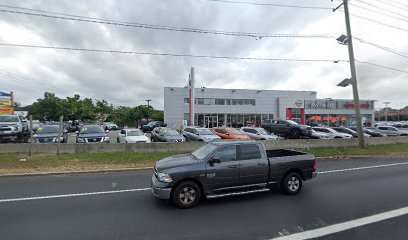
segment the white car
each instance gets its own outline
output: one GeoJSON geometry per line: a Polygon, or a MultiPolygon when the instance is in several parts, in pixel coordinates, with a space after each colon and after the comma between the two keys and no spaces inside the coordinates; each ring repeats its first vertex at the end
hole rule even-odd
{"type": "Polygon", "coordinates": [[[150,143],[151,141],[140,129],[132,128],[127,128],[129,129],[122,129],[118,135],[117,140],[118,143],[150,143]]]}
{"type": "Polygon", "coordinates": [[[321,132],[327,134],[332,138],[353,138],[353,136],[351,134],[343,133],[338,132],[331,128],[327,127],[313,127],[312,129],[318,132],[321,132]]]}

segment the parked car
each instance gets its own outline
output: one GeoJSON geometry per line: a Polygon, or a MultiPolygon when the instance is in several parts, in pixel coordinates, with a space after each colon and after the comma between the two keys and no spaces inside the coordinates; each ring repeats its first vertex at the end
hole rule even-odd
{"type": "Polygon", "coordinates": [[[312,128],[309,126],[305,125],[301,125],[291,120],[283,120],[267,119],[261,123],[261,127],[262,127],[270,132],[280,136],[291,138],[296,138],[294,139],[305,137],[310,137],[312,132],[311,133],[312,128]]]}
{"type": "Polygon", "coordinates": [[[334,138],[333,135],[329,134],[330,133],[321,132],[317,131],[312,128],[312,131],[311,138],[316,139],[332,139],[334,138]]]}
{"type": "Polygon", "coordinates": [[[151,133],[151,141],[154,142],[184,142],[186,141],[185,137],[175,130],[171,128],[167,127],[155,127],[151,133]]]}
{"type": "Polygon", "coordinates": [[[327,127],[313,127],[312,129],[318,132],[321,132],[327,134],[332,138],[353,138],[353,136],[349,134],[345,133],[342,133],[338,132],[331,128],[327,127]]]}
{"type": "MultiPolygon", "coordinates": [[[[338,132],[349,134],[353,136],[355,138],[359,137],[358,136],[358,133],[355,131],[349,128],[345,127],[333,127],[331,128],[338,132]]],[[[370,137],[372,136],[363,132],[364,137],[370,137]]]]}
{"type": "Polygon", "coordinates": [[[399,130],[398,128],[392,126],[382,125],[376,127],[376,131],[380,132],[381,133],[386,134],[388,136],[407,136],[408,134],[406,131],[399,130]]]}
{"type": "Polygon", "coordinates": [[[32,120],[32,126],[34,131],[40,127],[42,126],[41,122],[38,120],[32,120]]]}
{"type": "MultiPolygon", "coordinates": [[[[363,132],[366,134],[368,134],[372,137],[387,137],[387,135],[379,132],[374,128],[363,128],[363,132]]],[[[350,129],[351,129],[355,131],[356,131],[356,127],[350,127],[350,129]]]]}
{"type": "Polygon", "coordinates": [[[249,127],[241,127],[240,131],[245,135],[246,135],[252,139],[257,140],[278,140],[279,138],[279,137],[272,133],[271,133],[263,128],[249,127]]]}
{"type": "Polygon", "coordinates": [[[217,127],[219,128],[214,128],[211,130],[214,134],[218,136],[222,139],[233,139],[246,140],[250,140],[250,138],[246,135],[242,134],[241,132],[234,128],[224,127],[217,127]]]}
{"type": "Polygon", "coordinates": [[[36,143],[58,143],[58,142],[62,143],[66,143],[68,138],[66,129],[61,129],[61,133],[59,132],[60,130],[58,125],[43,125],[35,130],[35,134],[33,136],[33,142],[36,143]]]}
{"type": "Polygon", "coordinates": [[[103,126],[105,130],[117,130],[118,128],[119,127],[115,124],[111,122],[105,122],[101,125],[103,126]]]}
{"type": "Polygon", "coordinates": [[[27,122],[28,121],[21,116],[17,115],[0,115],[0,142],[6,142],[13,141],[21,143],[27,142],[29,133],[28,135],[29,130],[27,122]]]}
{"type": "Polygon", "coordinates": [[[170,199],[178,208],[190,208],[196,205],[204,196],[208,199],[270,191],[271,186],[278,185],[287,195],[294,195],[300,192],[303,181],[311,179],[316,176],[316,160],[312,154],[283,149],[273,150],[265,150],[264,145],[258,141],[218,141],[205,144],[190,154],[178,155],[160,160],[155,163],[151,186],[153,195],[160,199],[170,199]]]}
{"type": "Polygon", "coordinates": [[[81,127],[80,126],[79,131],[76,132],[77,135],[76,140],[77,143],[110,143],[109,138],[106,133],[110,131],[108,130],[104,130],[102,126],[96,125],[85,125],[81,127]]]}
{"type": "Polygon", "coordinates": [[[145,135],[140,129],[133,128],[129,128],[127,129],[122,129],[118,135],[117,140],[118,143],[149,143],[151,142],[150,138],[145,135]]]}
{"type": "Polygon", "coordinates": [[[154,128],[159,127],[165,127],[168,125],[160,121],[152,121],[142,126],[141,129],[144,133],[149,132],[151,132],[154,128]]]}
{"type": "Polygon", "coordinates": [[[209,142],[217,140],[220,140],[221,138],[213,133],[212,131],[207,128],[199,127],[187,127],[182,131],[182,135],[186,138],[187,141],[200,141],[209,142]]]}

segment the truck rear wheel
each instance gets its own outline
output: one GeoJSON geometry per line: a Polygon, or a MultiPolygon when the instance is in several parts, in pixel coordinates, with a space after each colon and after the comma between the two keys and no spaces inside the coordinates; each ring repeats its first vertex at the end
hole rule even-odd
{"type": "Polygon", "coordinates": [[[286,175],[281,182],[281,187],[285,194],[290,195],[295,195],[299,193],[302,187],[302,180],[301,176],[297,173],[295,172],[291,172],[286,175]]]}
{"type": "Polygon", "coordinates": [[[179,184],[175,189],[172,195],[172,200],[175,205],[180,208],[184,209],[193,207],[200,201],[201,195],[201,191],[199,187],[196,183],[188,181],[179,184]]]}

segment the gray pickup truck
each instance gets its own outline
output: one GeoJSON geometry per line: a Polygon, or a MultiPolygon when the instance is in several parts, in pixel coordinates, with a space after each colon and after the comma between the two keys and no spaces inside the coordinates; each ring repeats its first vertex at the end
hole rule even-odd
{"type": "Polygon", "coordinates": [[[261,142],[253,141],[221,141],[205,144],[190,154],[179,155],[162,159],[156,162],[151,184],[153,195],[160,199],[170,200],[180,208],[190,208],[195,206],[204,195],[207,199],[269,191],[273,185],[279,185],[286,194],[295,195],[301,190],[303,181],[316,177],[316,163],[314,155],[307,153],[283,149],[273,150],[266,150],[261,142]]]}

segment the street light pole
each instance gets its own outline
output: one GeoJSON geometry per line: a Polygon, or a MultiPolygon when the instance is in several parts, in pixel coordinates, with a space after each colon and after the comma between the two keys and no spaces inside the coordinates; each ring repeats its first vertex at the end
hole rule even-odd
{"type": "Polygon", "coordinates": [[[365,142],[363,133],[362,120],[361,116],[359,96],[358,92],[357,79],[355,67],[355,63],[351,31],[349,13],[348,4],[348,0],[343,0],[344,9],[346,25],[347,30],[347,34],[349,57],[350,66],[351,74],[352,78],[351,79],[352,83],[353,97],[355,111],[357,128],[359,146],[363,147],[365,146],[365,142]]]}
{"type": "Polygon", "coordinates": [[[384,102],[385,106],[385,121],[388,122],[388,104],[392,103],[390,102],[384,102]]]}

